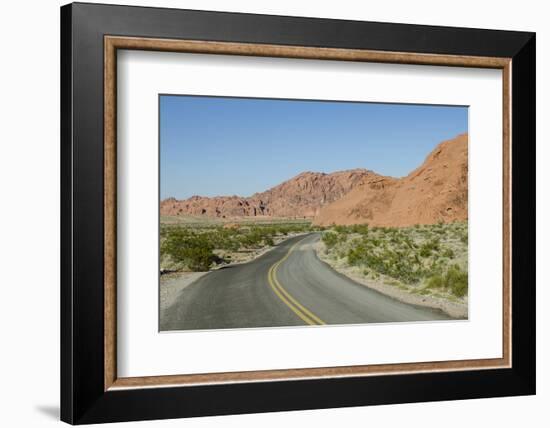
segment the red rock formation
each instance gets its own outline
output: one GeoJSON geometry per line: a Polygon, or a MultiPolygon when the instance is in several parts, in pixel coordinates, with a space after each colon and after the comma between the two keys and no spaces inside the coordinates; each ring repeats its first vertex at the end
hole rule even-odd
{"type": "Polygon", "coordinates": [[[188,215],[227,218],[249,216],[300,217],[313,218],[322,206],[340,198],[361,182],[368,177],[374,177],[378,175],[363,169],[343,171],[330,174],[311,172],[305,172],[264,192],[255,194],[250,197],[227,196],[209,197],[194,196],[186,200],[166,199],[161,202],[161,215],[175,216],[180,215],[188,215]]]}
{"type": "Polygon", "coordinates": [[[416,224],[433,224],[441,221],[446,223],[468,219],[468,137],[465,133],[455,138],[439,144],[428,156],[422,165],[404,178],[398,179],[387,177],[368,178],[337,201],[323,207],[314,220],[314,224],[321,225],[341,224],[343,225],[367,223],[373,226],[408,226],[416,224]]]}
{"type": "Polygon", "coordinates": [[[228,196],[208,197],[194,196],[186,200],[166,199],[161,202],[161,215],[173,216],[186,215],[226,218],[265,216],[314,219],[314,223],[319,225],[368,223],[373,226],[404,226],[466,220],[468,216],[468,135],[464,134],[440,144],[430,153],[422,165],[402,179],[382,176],[364,169],[357,169],[330,173],[305,172],[264,192],[255,194],[250,197],[228,196]]]}

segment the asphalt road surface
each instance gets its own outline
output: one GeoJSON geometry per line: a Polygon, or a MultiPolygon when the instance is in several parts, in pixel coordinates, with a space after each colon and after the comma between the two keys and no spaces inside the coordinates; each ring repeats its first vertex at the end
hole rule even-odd
{"type": "Polygon", "coordinates": [[[161,331],[176,330],[217,329],[335,324],[349,324],[437,320],[450,319],[441,311],[405,304],[355,282],[335,271],[317,257],[313,244],[321,238],[317,232],[288,239],[260,257],[246,264],[230,266],[206,274],[182,290],[176,301],[161,313],[160,326],[161,331]]]}

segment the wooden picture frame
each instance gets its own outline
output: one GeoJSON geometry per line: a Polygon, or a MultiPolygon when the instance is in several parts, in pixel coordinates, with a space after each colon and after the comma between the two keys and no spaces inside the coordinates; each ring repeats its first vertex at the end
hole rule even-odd
{"type": "Polygon", "coordinates": [[[62,420],[73,424],[240,413],[528,394],[535,393],[535,208],[535,35],[530,33],[361,22],[87,4],[74,4],[61,7],[62,194],[61,397],[62,420]],[[452,66],[501,69],[503,77],[503,290],[503,358],[377,365],[122,378],[116,374],[116,49],[124,49],[194,53],[452,66]]]}

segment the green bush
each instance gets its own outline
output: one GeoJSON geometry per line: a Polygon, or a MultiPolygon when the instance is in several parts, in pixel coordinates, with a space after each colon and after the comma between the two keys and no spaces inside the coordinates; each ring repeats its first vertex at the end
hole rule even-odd
{"type": "Polygon", "coordinates": [[[420,249],[419,253],[420,257],[424,257],[425,258],[430,256],[431,254],[431,250],[428,248],[424,246],[423,245],[420,249]]]}
{"type": "Polygon", "coordinates": [[[429,278],[426,284],[426,288],[441,288],[449,290],[453,294],[458,297],[462,297],[466,295],[468,291],[468,273],[461,270],[458,265],[451,265],[445,274],[436,274],[429,278]]]}
{"type": "Polygon", "coordinates": [[[368,266],[368,254],[368,250],[362,245],[358,245],[348,250],[347,257],[349,265],[355,265],[355,266],[363,264],[368,266]]]}
{"type": "Polygon", "coordinates": [[[458,265],[452,265],[447,272],[446,282],[447,288],[449,288],[453,294],[459,297],[462,297],[466,295],[468,291],[468,273],[461,270],[458,265]]]}
{"type": "Polygon", "coordinates": [[[416,257],[412,253],[396,250],[386,249],[378,253],[372,251],[364,245],[358,245],[349,249],[347,255],[348,264],[355,266],[364,266],[381,274],[387,275],[404,282],[415,283],[419,281],[425,273],[421,266],[416,262],[416,257]]]}
{"type": "Polygon", "coordinates": [[[326,232],[325,234],[324,232],[322,239],[328,250],[332,248],[337,244],[338,240],[338,234],[333,232],[326,232]]]}
{"type": "Polygon", "coordinates": [[[452,249],[448,248],[444,250],[442,254],[443,257],[446,257],[450,259],[454,258],[454,251],[452,249]]]}
{"type": "Polygon", "coordinates": [[[210,266],[215,259],[213,251],[214,247],[206,238],[205,236],[184,230],[177,230],[170,233],[163,243],[162,250],[171,256],[177,262],[183,262],[191,271],[205,271],[209,270],[210,266]]]}
{"type": "Polygon", "coordinates": [[[427,288],[444,288],[445,281],[442,275],[437,274],[430,277],[427,282],[426,285],[427,288]]]}
{"type": "Polygon", "coordinates": [[[225,228],[219,225],[195,226],[175,226],[161,224],[161,255],[168,255],[171,260],[193,271],[201,271],[208,270],[212,263],[222,261],[213,252],[221,249],[224,253],[223,257],[229,259],[230,255],[228,253],[265,246],[274,246],[274,236],[285,236],[291,233],[296,233],[312,231],[310,223],[290,223],[270,224],[244,224],[237,228],[225,228]]]}
{"type": "Polygon", "coordinates": [[[467,259],[467,247],[460,243],[467,239],[467,223],[453,223],[449,224],[423,225],[402,228],[390,227],[370,227],[366,225],[339,226],[333,225],[322,236],[327,248],[327,253],[338,259],[346,259],[348,266],[357,266],[366,277],[385,276],[384,281],[398,280],[403,284],[411,284],[426,283],[427,287],[444,289],[457,296],[464,296],[468,293],[467,272],[462,271],[465,267],[460,268],[467,259]]]}
{"type": "Polygon", "coordinates": [[[434,238],[424,242],[420,248],[420,253],[419,253],[421,257],[427,257],[431,255],[433,251],[439,251],[439,239],[435,238],[434,238]]]}
{"type": "Polygon", "coordinates": [[[350,232],[353,233],[364,235],[368,235],[369,231],[369,227],[368,224],[360,224],[356,225],[353,225],[349,227],[350,232]]]}

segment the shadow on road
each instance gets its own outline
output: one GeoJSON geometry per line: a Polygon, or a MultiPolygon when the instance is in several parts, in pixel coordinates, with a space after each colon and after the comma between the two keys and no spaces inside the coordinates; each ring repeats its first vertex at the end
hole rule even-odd
{"type": "MultiPolygon", "coordinates": [[[[230,269],[235,267],[238,265],[226,265],[228,266],[223,266],[216,269],[217,270],[221,270],[230,269]]],[[[213,271],[215,271],[214,269],[213,271]]]]}

